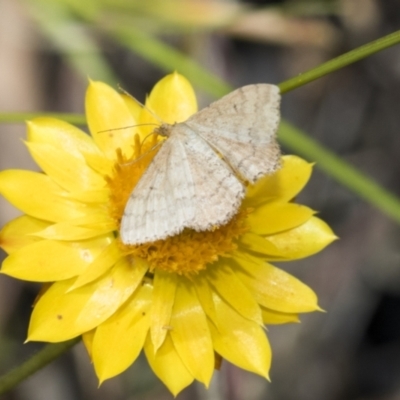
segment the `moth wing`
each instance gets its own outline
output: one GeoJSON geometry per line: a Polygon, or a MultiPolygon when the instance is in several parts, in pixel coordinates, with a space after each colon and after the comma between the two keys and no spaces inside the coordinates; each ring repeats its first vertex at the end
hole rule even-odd
{"type": "Polygon", "coordinates": [[[204,140],[181,123],[172,128],[171,136],[166,140],[134,189],[127,203],[121,223],[120,233],[122,242],[126,244],[139,244],[159,240],[182,232],[184,228],[190,228],[201,231],[227,223],[237,211],[244,196],[244,187],[228,167],[204,140]]]}
{"type": "Polygon", "coordinates": [[[280,94],[278,86],[266,84],[258,84],[245,86],[236,90],[195,114],[184,123],[208,142],[214,149],[220,153],[223,157],[240,176],[249,182],[253,183],[264,175],[272,173],[280,167],[280,150],[276,140],[276,133],[279,125],[280,115],[280,94]]]}

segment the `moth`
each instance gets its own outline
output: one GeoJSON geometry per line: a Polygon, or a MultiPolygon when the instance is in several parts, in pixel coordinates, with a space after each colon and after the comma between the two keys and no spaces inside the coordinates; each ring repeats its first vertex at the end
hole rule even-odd
{"type": "Polygon", "coordinates": [[[248,183],[253,184],[263,176],[274,173],[280,168],[280,151],[276,138],[280,117],[280,94],[278,86],[267,84],[255,84],[242,87],[219,99],[182,122],[173,124],[163,124],[156,128],[154,133],[168,137],[133,190],[126,205],[121,222],[120,235],[123,244],[136,245],[163,239],[180,233],[186,228],[202,231],[210,230],[225,224],[236,214],[245,195],[245,188],[248,183]]]}

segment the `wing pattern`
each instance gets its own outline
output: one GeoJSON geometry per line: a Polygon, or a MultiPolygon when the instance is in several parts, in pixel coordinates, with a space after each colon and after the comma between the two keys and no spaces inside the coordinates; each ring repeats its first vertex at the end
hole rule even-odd
{"type": "Polygon", "coordinates": [[[280,164],[280,154],[279,147],[276,141],[276,133],[278,128],[280,116],[279,108],[280,100],[279,88],[273,85],[263,84],[243,86],[195,114],[184,123],[205,139],[214,149],[218,151],[237,173],[244,179],[252,183],[256,182],[262,176],[276,171],[280,164]]]}
{"type": "Polygon", "coordinates": [[[275,138],[280,116],[279,109],[280,97],[279,88],[273,85],[259,84],[246,86],[236,90],[197,113],[184,122],[173,125],[162,125],[158,132],[169,136],[134,189],[129,199],[122,219],[120,232],[122,242],[126,244],[139,244],[154,241],[178,234],[186,227],[199,231],[208,230],[226,223],[235,215],[245,194],[242,179],[254,184],[261,176],[275,172],[280,167],[280,150],[275,138]]]}
{"type": "Polygon", "coordinates": [[[244,187],[226,164],[204,140],[182,124],[174,126],[174,133],[166,141],[134,189],[128,201],[121,224],[121,239],[126,244],[137,244],[155,241],[180,233],[184,228],[191,228],[198,231],[208,230],[215,226],[223,225],[229,221],[237,211],[244,196],[244,187]]]}

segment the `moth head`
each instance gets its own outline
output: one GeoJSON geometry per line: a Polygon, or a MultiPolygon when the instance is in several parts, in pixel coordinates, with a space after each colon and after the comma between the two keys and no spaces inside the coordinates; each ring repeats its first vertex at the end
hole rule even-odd
{"type": "Polygon", "coordinates": [[[166,124],[168,123],[164,123],[159,126],[158,126],[154,129],[153,133],[157,134],[163,137],[169,137],[172,129],[174,125],[166,124]]]}

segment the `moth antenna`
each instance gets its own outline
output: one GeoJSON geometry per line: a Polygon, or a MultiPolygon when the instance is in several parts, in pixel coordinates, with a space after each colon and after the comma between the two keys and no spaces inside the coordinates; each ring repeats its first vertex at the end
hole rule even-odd
{"type": "Polygon", "coordinates": [[[139,124],[135,124],[130,126],[121,127],[117,128],[112,128],[96,132],[99,133],[103,133],[113,131],[126,129],[130,128],[134,128],[140,126],[147,126],[152,125],[158,127],[156,126],[160,126],[159,125],[155,123],[143,123],[139,124]]]}
{"type": "MultiPolygon", "coordinates": [[[[143,154],[134,160],[121,164],[124,165],[130,165],[135,163],[141,160],[141,159],[152,151],[156,149],[159,146],[161,146],[163,141],[159,141],[161,142],[158,142],[147,151],[143,154]]],[[[149,136],[153,134],[152,132],[151,134],[147,135],[143,141],[149,136]]]]}
{"type": "MultiPolygon", "coordinates": [[[[158,134],[159,133],[155,130],[145,136],[143,140],[142,141],[142,145],[150,136],[155,135],[157,136],[158,134]]],[[[152,150],[151,148],[150,151],[152,150]]]]}
{"type": "Polygon", "coordinates": [[[129,97],[142,107],[151,114],[154,118],[160,122],[160,124],[164,124],[165,122],[144,104],[142,103],[133,96],[128,92],[124,89],[118,84],[118,87],[121,92],[129,97]]]}

